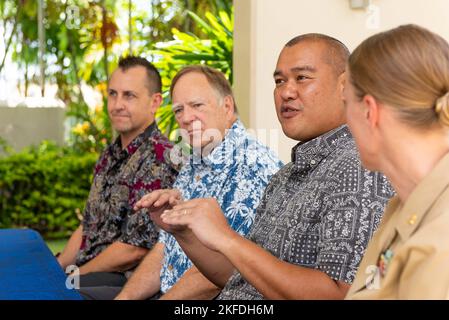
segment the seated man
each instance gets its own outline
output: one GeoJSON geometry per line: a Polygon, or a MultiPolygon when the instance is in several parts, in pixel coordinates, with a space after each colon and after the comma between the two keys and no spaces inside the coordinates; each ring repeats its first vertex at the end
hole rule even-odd
{"type": "Polygon", "coordinates": [[[382,213],[387,201],[392,195],[392,189],[383,175],[365,170],[362,166],[353,138],[345,123],[345,112],[342,97],[345,65],[349,52],[339,40],[320,34],[306,34],[290,40],[280,53],[274,75],[275,84],[274,97],[277,114],[285,135],[299,141],[292,151],[292,161],[283,168],[272,178],[257,209],[255,222],[248,237],[244,238],[229,227],[215,199],[197,199],[178,204],[160,216],[153,214],[153,218],[163,227],[174,234],[179,244],[201,272],[222,289],[218,299],[340,299],[344,297],[355,275],[369,240],[381,219],[382,213]]]}
{"type": "Polygon", "coordinates": [[[120,135],[102,154],[95,167],[93,182],[84,212],[84,217],[81,224],[71,237],[63,252],[57,257],[62,268],[75,264],[79,267],[81,286],[93,286],[126,282],[125,271],[134,268],[157,242],[158,231],[145,212],[133,212],[133,206],[143,195],[151,191],[172,186],[177,174],[168,158],[172,145],[159,131],[154,120],[154,114],[161,103],[161,78],[156,68],[145,59],[137,57],[129,57],[120,59],[118,69],[114,71],[108,85],[108,112],[112,126],[120,135]]]}
{"type": "MultiPolygon", "coordinates": [[[[259,143],[247,133],[243,125],[238,118],[232,90],[229,83],[221,72],[205,66],[189,66],[180,71],[173,79],[170,92],[173,101],[173,109],[178,124],[187,136],[187,141],[193,148],[193,153],[187,159],[180,172],[174,185],[175,190],[161,190],[157,193],[161,198],[173,201],[206,197],[216,198],[228,222],[235,231],[243,235],[248,232],[254,220],[254,211],[258,204],[260,197],[270,178],[283,165],[272,151],[259,143]]],[[[87,299],[112,299],[120,292],[116,299],[143,299],[159,297],[158,292],[165,294],[162,298],[191,299],[210,299],[218,294],[219,289],[207,280],[192,264],[172,236],[161,232],[160,241],[147,255],[130,278],[121,292],[119,287],[85,289],[81,292],[87,299]]],[[[135,209],[140,210],[155,194],[143,197],[137,204],[135,209]]],[[[161,211],[164,207],[155,205],[149,211],[161,211]]]]}

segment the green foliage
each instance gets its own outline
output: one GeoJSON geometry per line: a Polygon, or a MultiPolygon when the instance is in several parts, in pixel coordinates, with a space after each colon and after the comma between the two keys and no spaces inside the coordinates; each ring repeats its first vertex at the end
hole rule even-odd
{"type": "Polygon", "coordinates": [[[44,141],[37,147],[28,148],[18,153],[13,153],[0,158],[0,228],[28,227],[37,230],[47,238],[66,238],[80,224],[79,217],[82,211],[90,189],[93,168],[98,155],[94,153],[76,153],[68,149],[59,147],[52,143],[44,141]]]}
{"type": "MultiPolygon", "coordinates": [[[[155,45],[155,49],[150,52],[157,57],[155,63],[156,67],[161,71],[162,82],[165,89],[169,88],[171,80],[180,69],[185,66],[195,64],[204,64],[222,71],[231,83],[233,79],[232,69],[233,59],[233,14],[231,6],[230,12],[219,10],[218,15],[214,15],[210,12],[205,12],[205,20],[189,10],[188,14],[195,22],[197,26],[207,37],[202,39],[198,36],[190,33],[182,32],[173,27],[172,31],[174,40],[166,42],[160,42],[155,45]]],[[[164,106],[157,111],[156,115],[160,130],[168,135],[173,141],[174,137],[174,130],[178,127],[174,118],[169,101],[167,92],[165,92],[164,106]]]]}
{"type": "MultiPolygon", "coordinates": [[[[175,141],[177,124],[173,115],[167,90],[172,78],[179,69],[189,64],[206,64],[223,71],[232,83],[233,14],[231,0],[149,0],[146,8],[137,8],[133,1],[130,9],[128,0],[45,0],[46,64],[46,82],[58,85],[57,97],[67,104],[67,114],[73,126],[69,140],[69,148],[60,148],[49,142],[44,142],[36,148],[29,148],[16,154],[0,138],[0,228],[27,226],[38,230],[48,238],[65,238],[79,225],[79,219],[89,192],[93,166],[99,153],[112,139],[112,132],[106,109],[106,98],[94,109],[88,107],[83,95],[82,85],[88,85],[106,97],[107,78],[116,65],[119,57],[130,53],[150,57],[162,73],[164,89],[164,103],[156,115],[160,129],[175,141]],[[132,13],[132,22],[126,26],[120,25],[119,20],[127,21],[126,16],[132,13]],[[73,16],[69,8],[77,8],[79,16],[73,16]]],[[[25,0],[0,0],[0,22],[4,27],[3,37],[6,50],[10,52],[14,62],[19,65],[23,79],[19,85],[25,97],[30,83],[37,83],[38,67],[37,1],[25,0]]],[[[0,73],[4,65],[6,54],[0,58],[0,73]]]]}
{"type": "MultiPolygon", "coordinates": [[[[112,130],[107,117],[105,101],[99,108],[103,110],[103,115],[91,111],[84,98],[82,85],[87,85],[97,90],[106,96],[106,84],[111,71],[115,68],[119,57],[130,53],[155,57],[163,74],[164,84],[166,88],[174,74],[182,66],[194,63],[205,63],[225,72],[232,82],[232,1],[226,0],[148,0],[144,6],[137,5],[137,1],[121,0],[45,0],[44,4],[46,48],[44,59],[46,63],[46,82],[57,84],[57,95],[67,106],[67,115],[74,127],[90,125],[84,136],[71,131],[70,144],[78,150],[93,150],[100,151],[112,138],[112,130]],[[155,50],[154,44],[159,43],[155,50]]],[[[4,27],[3,39],[7,52],[0,59],[0,72],[2,71],[4,59],[9,51],[12,55],[13,60],[21,69],[23,77],[19,85],[26,97],[29,85],[38,81],[38,62],[37,1],[25,0],[0,0],[0,19],[4,27]]],[[[158,113],[162,130],[168,134],[177,128],[167,98],[164,106],[158,113]]]]}
{"type": "Polygon", "coordinates": [[[194,20],[207,36],[207,38],[200,38],[196,35],[180,31],[174,27],[172,30],[174,40],[164,42],[160,42],[155,45],[156,48],[150,52],[157,57],[155,64],[162,73],[164,87],[168,88],[171,80],[176,73],[184,66],[194,64],[205,64],[220,70],[225,73],[228,79],[232,82],[232,61],[233,39],[233,15],[224,11],[220,11],[218,17],[209,12],[205,14],[207,21],[203,20],[193,12],[187,12],[194,20]]]}
{"type": "Polygon", "coordinates": [[[72,148],[76,152],[101,153],[112,139],[112,131],[110,122],[107,111],[107,104],[105,100],[103,105],[97,106],[94,110],[87,108],[81,112],[79,107],[77,111],[73,110],[68,114],[74,115],[77,122],[72,128],[68,143],[72,148]],[[77,115],[76,112],[80,112],[77,115]]]}
{"type": "Polygon", "coordinates": [[[5,139],[0,136],[0,156],[3,153],[8,154],[13,152],[13,149],[8,143],[5,139]]]}

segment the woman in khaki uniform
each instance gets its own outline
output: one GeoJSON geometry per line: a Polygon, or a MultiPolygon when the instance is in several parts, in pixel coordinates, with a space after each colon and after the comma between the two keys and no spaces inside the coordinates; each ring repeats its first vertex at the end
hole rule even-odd
{"type": "Polygon", "coordinates": [[[353,299],[449,299],[449,45],[443,38],[423,28],[413,25],[406,25],[372,36],[366,40],[351,54],[348,65],[344,97],[347,107],[347,121],[354,136],[364,164],[368,169],[382,171],[388,178],[398,194],[389,203],[381,225],[371,241],[360,266],[355,280],[346,298],[353,299]]]}

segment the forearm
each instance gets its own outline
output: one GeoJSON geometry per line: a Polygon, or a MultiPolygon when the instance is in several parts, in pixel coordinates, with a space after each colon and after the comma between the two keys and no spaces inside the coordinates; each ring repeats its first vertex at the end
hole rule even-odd
{"type": "Polygon", "coordinates": [[[160,271],[162,266],[164,245],[158,242],[145,257],[131,276],[122,290],[116,298],[118,300],[143,300],[151,297],[159,291],[160,287],[160,271]]]}
{"type": "Polygon", "coordinates": [[[212,250],[205,246],[189,231],[181,234],[173,234],[181,247],[189,258],[203,275],[214,284],[220,288],[223,288],[234,271],[234,267],[225,255],[217,251],[212,250]]]}
{"type": "Polygon", "coordinates": [[[324,273],[318,270],[299,266],[282,261],[254,243],[235,233],[231,240],[221,245],[219,249],[239,271],[241,275],[267,299],[343,299],[349,288],[349,285],[334,280],[324,273]]]}
{"type": "Polygon", "coordinates": [[[68,267],[67,266],[75,264],[77,255],[82,241],[82,225],[80,225],[74,232],[70,238],[62,253],[61,253],[57,259],[59,263],[64,270],[68,267]]]}
{"type": "Polygon", "coordinates": [[[148,251],[147,249],[119,242],[114,242],[96,257],[80,267],[80,274],[84,274],[92,272],[124,272],[136,266],[148,251]]]}
{"type": "Polygon", "coordinates": [[[210,300],[217,296],[220,291],[220,289],[211,282],[203,275],[199,271],[196,267],[191,267],[179,280],[175,285],[160,298],[160,300],[210,300]]]}

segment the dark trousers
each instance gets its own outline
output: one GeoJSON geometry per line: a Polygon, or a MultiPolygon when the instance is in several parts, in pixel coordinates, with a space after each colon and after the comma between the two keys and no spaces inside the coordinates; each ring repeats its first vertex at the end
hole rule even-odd
{"type": "Polygon", "coordinates": [[[80,287],[79,292],[83,297],[84,299],[91,300],[113,300],[118,294],[126,283],[127,279],[123,273],[113,272],[93,272],[95,273],[90,273],[80,276],[80,287]]]}
{"type": "Polygon", "coordinates": [[[123,287],[122,287],[100,286],[102,287],[87,287],[81,288],[80,287],[79,292],[84,299],[87,300],[113,300],[121,291],[123,287]]]}
{"type": "MultiPolygon", "coordinates": [[[[85,300],[113,300],[120,292],[126,283],[127,279],[122,273],[115,273],[99,272],[97,273],[91,273],[84,275],[80,276],[80,288],[78,291],[85,300]]],[[[159,299],[162,294],[159,292],[151,297],[146,300],[152,300],[159,299]]]]}

